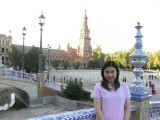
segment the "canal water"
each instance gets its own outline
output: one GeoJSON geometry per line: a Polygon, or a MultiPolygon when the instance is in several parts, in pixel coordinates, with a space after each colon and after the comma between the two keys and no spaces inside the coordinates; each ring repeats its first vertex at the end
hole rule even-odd
{"type": "MultiPolygon", "coordinates": [[[[11,93],[11,102],[9,103],[5,103],[4,105],[0,106],[0,111],[5,111],[3,110],[7,111],[5,110],[12,110],[10,109],[14,110],[18,110],[26,107],[25,106],[22,102],[21,102],[15,97],[15,93],[11,93]]],[[[10,87],[11,86],[4,85],[0,85],[0,89],[5,89],[6,87],[6,89],[10,87]]]]}

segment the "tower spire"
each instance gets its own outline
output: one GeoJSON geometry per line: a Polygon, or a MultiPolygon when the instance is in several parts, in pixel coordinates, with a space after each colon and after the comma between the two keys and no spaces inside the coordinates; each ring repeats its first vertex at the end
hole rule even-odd
{"type": "Polygon", "coordinates": [[[80,38],[84,39],[85,38],[90,39],[90,35],[89,37],[90,31],[87,24],[88,22],[88,18],[86,13],[86,9],[85,11],[85,14],[83,22],[83,25],[80,32],[80,38]]]}
{"type": "Polygon", "coordinates": [[[58,49],[61,50],[61,47],[59,43],[58,49]]]}
{"type": "Polygon", "coordinates": [[[88,19],[86,14],[87,10],[85,10],[85,14],[84,19],[88,19]]]}

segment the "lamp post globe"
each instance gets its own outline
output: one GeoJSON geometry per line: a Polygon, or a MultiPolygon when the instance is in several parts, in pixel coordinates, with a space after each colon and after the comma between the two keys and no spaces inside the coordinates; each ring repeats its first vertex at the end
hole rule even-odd
{"type": "Polygon", "coordinates": [[[40,36],[40,46],[39,59],[39,68],[38,72],[41,73],[43,73],[43,57],[42,44],[42,29],[43,31],[42,27],[45,23],[45,18],[43,14],[44,13],[42,13],[39,18],[40,21],[39,22],[40,28],[41,26],[40,33],[41,31],[40,36]]]}
{"type": "Polygon", "coordinates": [[[23,40],[23,47],[22,60],[22,69],[24,72],[24,43],[26,32],[26,30],[25,25],[22,30],[23,40]]]}

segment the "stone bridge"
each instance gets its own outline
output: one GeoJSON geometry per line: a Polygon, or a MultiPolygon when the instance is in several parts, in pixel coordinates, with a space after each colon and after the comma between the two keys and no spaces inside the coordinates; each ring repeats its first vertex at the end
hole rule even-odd
{"type": "MultiPolygon", "coordinates": [[[[17,71],[8,69],[5,69],[1,68],[0,71],[0,84],[5,85],[11,86],[8,93],[9,94],[7,98],[9,99],[11,94],[11,93],[15,93],[16,98],[17,98],[28,107],[42,106],[44,102],[43,97],[53,96],[60,92],[61,92],[61,85],[55,84],[57,83],[52,83],[48,81],[46,82],[42,77],[42,80],[41,81],[37,80],[39,79],[39,76],[36,74],[32,74],[24,72],[17,71]]],[[[4,93],[1,97],[1,101],[2,100],[6,101],[6,96],[4,93]]],[[[0,106],[2,106],[1,104],[0,106]]]]}
{"type": "Polygon", "coordinates": [[[25,92],[29,97],[29,99],[37,99],[38,98],[38,94],[37,89],[38,91],[37,84],[33,82],[34,83],[30,82],[21,80],[22,81],[14,79],[12,79],[4,78],[0,80],[0,84],[7,85],[17,88],[25,92]]]}

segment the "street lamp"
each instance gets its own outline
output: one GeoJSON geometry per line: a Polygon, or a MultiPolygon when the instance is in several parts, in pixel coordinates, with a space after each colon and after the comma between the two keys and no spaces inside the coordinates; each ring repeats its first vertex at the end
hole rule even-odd
{"type": "Polygon", "coordinates": [[[48,69],[47,78],[49,81],[49,73],[50,61],[50,53],[51,45],[50,47],[48,43],[48,48],[46,50],[48,54],[48,59],[47,61],[48,65],[48,69]]]}
{"type": "Polygon", "coordinates": [[[41,30],[40,39],[40,46],[39,59],[39,68],[38,72],[41,73],[43,73],[43,58],[42,45],[42,29],[43,31],[42,26],[44,25],[45,21],[45,17],[43,16],[43,12],[39,18],[40,19],[39,24],[41,27],[40,32],[41,30]]]}
{"type": "Polygon", "coordinates": [[[22,69],[24,72],[24,43],[26,32],[26,30],[25,25],[22,30],[23,40],[23,48],[22,61],[22,69]]]}

